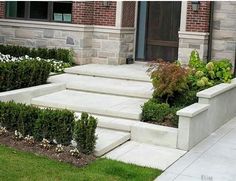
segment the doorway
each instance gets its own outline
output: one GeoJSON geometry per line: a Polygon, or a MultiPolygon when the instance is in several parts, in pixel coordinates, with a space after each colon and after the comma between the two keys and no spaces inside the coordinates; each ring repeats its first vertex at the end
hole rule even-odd
{"type": "Polygon", "coordinates": [[[181,3],[180,1],[166,2],[159,2],[155,1],[151,2],[141,1],[138,8],[138,17],[136,47],[136,60],[147,61],[158,59],[162,59],[166,61],[172,61],[177,60],[178,56],[178,33],[180,25],[181,3]]]}

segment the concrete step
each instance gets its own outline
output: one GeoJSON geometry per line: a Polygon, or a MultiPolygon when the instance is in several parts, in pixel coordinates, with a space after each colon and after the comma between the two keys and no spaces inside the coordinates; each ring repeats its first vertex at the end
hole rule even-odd
{"type": "Polygon", "coordinates": [[[126,132],[112,130],[108,129],[98,128],[96,130],[96,134],[98,138],[96,142],[95,150],[94,154],[97,156],[101,156],[117,147],[118,146],[122,144],[130,139],[130,133],[126,132]]]}
{"type": "Polygon", "coordinates": [[[150,82],[150,78],[146,72],[146,71],[148,68],[147,64],[143,64],[137,63],[136,64],[124,65],[111,65],[93,64],[89,64],[81,66],[77,66],[65,69],[66,74],[67,73],[85,75],[94,76],[110,78],[119,79],[131,80],[140,81],[150,82]]]}
{"type": "Polygon", "coordinates": [[[31,104],[44,107],[64,108],[78,112],[86,112],[101,115],[108,116],[117,117],[136,120],[140,120],[141,112],[141,106],[148,100],[137,98],[123,97],[121,96],[109,95],[93,93],[83,92],[71,90],[64,90],[58,92],[38,97],[32,99],[31,104]]]}
{"type": "Polygon", "coordinates": [[[167,168],[187,152],[177,149],[169,148],[161,146],[159,146],[131,141],[129,141],[124,144],[108,153],[103,157],[105,157],[111,159],[134,164],[147,167],[156,168],[161,170],[165,170],[167,168]]]}
{"type": "MultiPolygon", "coordinates": [[[[168,127],[166,126],[156,125],[149,123],[127,119],[118,118],[103,116],[93,114],[91,115],[98,119],[98,127],[103,128],[121,131],[130,132],[131,134],[131,140],[137,142],[144,143],[172,148],[176,148],[177,141],[177,137],[178,129],[176,128],[168,127]]],[[[80,119],[81,113],[75,112],[76,116],[80,119]]]]}
{"type": "Polygon", "coordinates": [[[66,73],[64,74],[63,74],[52,76],[48,79],[48,82],[57,83],[65,83],[67,89],[77,90],[89,92],[106,93],[106,94],[119,95],[132,97],[147,98],[147,99],[151,97],[152,95],[152,84],[149,82],[145,82],[126,80],[97,77],[88,76],[71,74],[66,73]]]}
{"type": "MultiPolygon", "coordinates": [[[[135,124],[140,121],[134,120],[121,118],[117,118],[113,117],[104,116],[93,114],[94,117],[97,118],[98,122],[98,127],[103,128],[122,131],[129,132],[131,132],[131,127],[135,125],[135,124]]],[[[82,113],[76,112],[75,114],[79,119],[82,113]]]]}

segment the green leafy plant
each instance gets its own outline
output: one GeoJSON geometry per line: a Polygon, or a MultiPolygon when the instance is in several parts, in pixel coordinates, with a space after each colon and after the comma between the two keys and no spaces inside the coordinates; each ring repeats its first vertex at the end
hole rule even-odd
{"type": "Polygon", "coordinates": [[[66,110],[62,110],[42,109],[27,105],[18,103],[10,102],[0,102],[0,112],[1,116],[0,119],[0,124],[10,131],[14,131],[16,130],[22,134],[22,136],[30,135],[34,135],[35,140],[40,141],[44,138],[48,139],[51,143],[54,139],[60,144],[68,145],[72,139],[73,131],[73,125],[75,117],[73,112],[66,110]]]}
{"type": "Polygon", "coordinates": [[[165,99],[165,102],[168,103],[169,98],[174,96],[175,93],[179,93],[183,92],[188,89],[188,74],[189,74],[188,70],[180,66],[179,64],[166,62],[160,62],[150,70],[151,72],[151,77],[154,90],[153,97],[158,97],[162,99],[165,99]]]}
{"type": "Polygon", "coordinates": [[[169,113],[170,111],[170,106],[168,104],[164,103],[159,103],[154,99],[149,99],[142,107],[142,121],[146,122],[148,121],[157,122],[161,123],[169,113]]]}
{"type": "Polygon", "coordinates": [[[24,61],[14,62],[1,62],[0,60],[0,92],[3,91],[8,91],[10,90],[22,88],[45,84],[49,75],[51,69],[51,65],[47,62],[43,61],[31,60],[22,60],[24,61]]]}
{"type": "Polygon", "coordinates": [[[11,45],[0,45],[0,52],[3,54],[8,54],[12,56],[19,57],[27,55],[30,57],[34,58],[39,57],[45,59],[54,59],[58,61],[62,61],[65,63],[69,63],[71,66],[74,62],[74,52],[70,49],[64,49],[58,48],[60,49],[52,48],[54,49],[42,48],[37,48],[39,49],[33,48],[31,50],[31,48],[19,46],[11,45]]]}
{"type": "Polygon", "coordinates": [[[74,133],[74,137],[77,143],[77,147],[79,151],[83,153],[88,154],[92,153],[94,151],[97,137],[96,137],[95,133],[97,125],[97,119],[92,116],[90,116],[86,113],[82,113],[81,116],[81,118],[76,121],[75,124],[74,133]]]}

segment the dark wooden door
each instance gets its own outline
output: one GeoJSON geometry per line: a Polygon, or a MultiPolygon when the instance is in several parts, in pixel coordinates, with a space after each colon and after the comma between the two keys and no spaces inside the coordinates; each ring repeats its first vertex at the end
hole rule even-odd
{"type": "Polygon", "coordinates": [[[171,2],[149,2],[148,7],[147,33],[146,38],[146,58],[149,60],[157,59],[160,58],[164,60],[169,61],[177,60],[178,56],[178,33],[180,25],[181,2],[175,1],[171,2]]]}

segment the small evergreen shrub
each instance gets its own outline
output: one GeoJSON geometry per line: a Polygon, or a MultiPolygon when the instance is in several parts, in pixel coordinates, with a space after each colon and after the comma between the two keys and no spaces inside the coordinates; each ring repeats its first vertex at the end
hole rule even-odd
{"type": "Polygon", "coordinates": [[[159,103],[154,100],[156,99],[149,99],[142,107],[142,121],[147,122],[149,121],[154,122],[161,123],[170,112],[170,106],[168,104],[164,103],[159,103]]]}
{"type": "Polygon", "coordinates": [[[34,134],[33,134],[36,140],[41,140],[45,138],[51,142],[55,139],[56,140],[58,144],[62,144],[66,145],[70,144],[71,140],[72,140],[73,130],[74,115],[71,111],[65,110],[59,110],[45,109],[40,111],[37,120],[35,121],[34,128],[34,134]]]}
{"type": "Polygon", "coordinates": [[[0,125],[4,127],[9,131],[13,131],[17,130],[19,132],[24,136],[29,135],[33,135],[36,140],[40,141],[44,138],[52,142],[54,139],[60,144],[68,145],[72,139],[73,132],[74,114],[73,112],[66,110],[62,110],[42,109],[38,108],[28,105],[18,103],[10,102],[0,102],[0,125]]]}
{"type": "Polygon", "coordinates": [[[74,56],[72,50],[64,49],[58,48],[60,49],[52,48],[54,49],[42,48],[31,48],[19,46],[11,45],[0,45],[0,53],[4,54],[8,54],[12,56],[19,57],[27,55],[30,57],[34,58],[39,57],[45,59],[54,59],[59,61],[63,61],[65,63],[69,63],[71,66],[74,62],[74,56]]]}
{"type": "Polygon", "coordinates": [[[0,60],[0,92],[5,91],[22,88],[45,84],[50,73],[51,67],[51,65],[47,62],[43,61],[31,60],[26,60],[28,59],[20,61],[14,62],[1,62],[0,60]]]}
{"type": "Polygon", "coordinates": [[[86,113],[82,113],[81,118],[75,122],[74,135],[74,137],[77,143],[77,147],[79,151],[83,153],[88,154],[92,153],[94,151],[97,137],[96,137],[95,133],[97,125],[97,119],[96,119],[92,116],[90,116],[86,113]]]}

